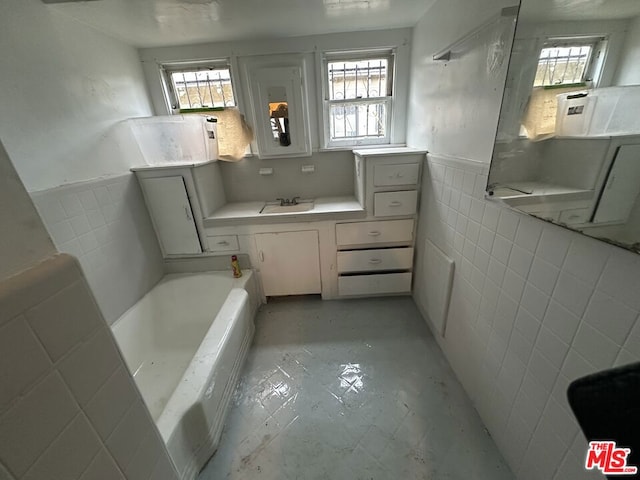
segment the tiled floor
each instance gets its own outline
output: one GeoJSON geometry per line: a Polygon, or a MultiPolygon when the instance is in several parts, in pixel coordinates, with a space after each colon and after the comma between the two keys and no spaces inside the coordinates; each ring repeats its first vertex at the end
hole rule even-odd
{"type": "Polygon", "coordinates": [[[513,477],[453,373],[411,299],[407,297],[338,301],[325,301],[312,297],[271,300],[257,315],[255,339],[228,417],[220,448],[200,475],[199,480],[230,479],[404,479],[466,479],[499,480],[513,477]]]}

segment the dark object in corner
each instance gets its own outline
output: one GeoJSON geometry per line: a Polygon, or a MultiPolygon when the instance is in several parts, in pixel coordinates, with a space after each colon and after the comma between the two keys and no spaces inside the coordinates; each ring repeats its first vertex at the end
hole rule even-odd
{"type": "MultiPolygon", "coordinates": [[[[630,448],[631,452],[627,458],[627,465],[640,467],[640,362],[607,370],[586,376],[572,382],[569,387],[567,393],[569,403],[580,426],[588,441],[601,440],[611,440],[616,442],[617,446],[630,448]]],[[[607,475],[609,479],[640,478],[640,473],[633,475],[607,475]]],[[[586,458],[587,452],[583,452],[586,458]]]]}

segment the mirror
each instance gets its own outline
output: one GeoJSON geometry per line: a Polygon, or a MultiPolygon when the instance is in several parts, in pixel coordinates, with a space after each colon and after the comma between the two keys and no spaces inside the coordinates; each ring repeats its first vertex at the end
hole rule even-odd
{"type": "Polygon", "coordinates": [[[269,115],[273,137],[275,142],[281,146],[287,146],[291,145],[291,140],[289,122],[289,114],[286,91],[286,87],[276,87],[272,86],[267,88],[267,93],[269,104],[269,115]]]}
{"type": "Polygon", "coordinates": [[[509,68],[486,194],[523,212],[640,253],[640,2],[636,0],[522,0],[509,68]]]}

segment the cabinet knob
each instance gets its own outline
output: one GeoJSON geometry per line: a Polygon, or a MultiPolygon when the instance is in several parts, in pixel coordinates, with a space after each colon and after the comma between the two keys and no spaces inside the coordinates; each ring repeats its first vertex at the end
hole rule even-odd
{"type": "Polygon", "coordinates": [[[369,259],[369,263],[375,265],[379,264],[383,261],[380,259],[374,258],[370,258],[372,259],[369,259]]]}
{"type": "Polygon", "coordinates": [[[259,253],[259,257],[261,262],[264,262],[264,255],[263,251],[260,251],[259,253]]]}
{"type": "Polygon", "coordinates": [[[216,243],[219,245],[224,246],[228,246],[229,244],[229,242],[227,241],[220,241],[216,243]]]}
{"type": "Polygon", "coordinates": [[[188,206],[184,206],[184,209],[186,217],[189,221],[193,220],[190,210],[188,206]]]}
{"type": "Polygon", "coordinates": [[[398,207],[402,205],[402,202],[398,201],[393,201],[389,203],[389,207],[398,207]]]}
{"type": "Polygon", "coordinates": [[[381,232],[377,231],[372,231],[368,232],[368,235],[371,236],[380,236],[381,234],[381,232]]]}

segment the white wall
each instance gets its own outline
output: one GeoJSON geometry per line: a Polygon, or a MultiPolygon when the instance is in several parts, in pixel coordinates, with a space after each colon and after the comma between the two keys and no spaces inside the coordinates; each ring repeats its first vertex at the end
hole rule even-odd
{"type": "Polygon", "coordinates": [[[0,3],[0,57],[3,61],[0,89],[3,93],[3,114],[0,118],[0,137],[28,191],[41,190],[77,181],[126,172],[129,167],[125,152],[114,137],[107,134],[116,123],[126,118],[151,115],[151,109],[138,56],[135,49],[58,13],[55,6],[48,6],[37,0],[7,0],[0,3]]]}
{"type": "Polygon", "coordinates": [[[432,6],[414,29],[408,119],[407,141],[409,145],[419,145],[439,153],[488,163],[491,156],[496,126],[485,119],[498,117],[510,43],[510,34],[503,38],[504,43],[495,43],[501,39],[488,30],[469,44],[482,43],[485,49],[466,48],[463,54],[463,62],[459,57],[449,62],[433,62],[432,56],[496,14],[503,8],[514,3],[507,0],[486,0],[481,2],[439,1],[432,6]],[[494,66],[486,54],[489,44],[501,47],[494,50],[498,59],[502,58],[504,63],[494,66]]]}
{"type": "Polygon", "coordinates": [[[640,16],[634,19],[630,22],[623,51],[621,55],[620,66],[616,74],[614,82],[615,85],[636,85],[640,84],[640,16]]]}
{"type": "Polygon", "coordinates": [[[0,232],[0,279],[10,276],[55,253],[55,248],[30,198],[18,176],[1,142],[0,143],[0,232]]]}
{"type": "MultiPolygon", "coordinates": [[[[501,76],[467,75],[454,82],[440,72],[442,65],[432,65],[430,55],[441,46],[436,36],[461,21],[460,29],[468,28],[474,15],[463,0],[439,0],[414,31],[413,74],[411,79],[409,137],[409,146],[429,148],[430,153],[424,179],[418,238],[414,298],[424,313],[426,284],[422,273],[424,242],[430,240],[455,261],[455,275],[445,337],[434,334],[515,475],[521,480],[603,478],[598,474],[587,474],[582,465],[587,446],[566,401],[566,388],[571,380],[603,368],[640,360],[640,302],[637,296],[640,286],[640,257],[628,252],[510,210],[483,198],[503,85],[501,76]],[[454,121],[436,110],[444,107],[435,94],[449,98],[454,105],[460,105],[479,82],[478,94],[486,97],[474,101],[481,119],[467,125],[456,114],[454,121]],[[425,87],[426,72],[432,72],[430,85],[425,87]],[[451,19],[448,25],[441,18],[451,19]]],[[[459,72],[483,72],[487,50],[481,45],[478,52],[449,63],[459,72]]],[[[495,3],[485,1],[476,3],[489,7],[495,3]]]]}

